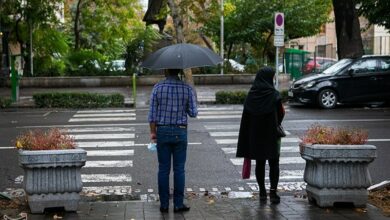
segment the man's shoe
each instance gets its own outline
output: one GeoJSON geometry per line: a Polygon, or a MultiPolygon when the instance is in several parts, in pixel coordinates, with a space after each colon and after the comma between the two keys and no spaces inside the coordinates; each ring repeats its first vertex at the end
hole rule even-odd
{"type": "Polygon", "coordinates": [[[169,212],[169,208],[166,208],[160,207],[160,212],[163,213],[168,213],[169,212]]]}
{"type": "Polygon", "coordinates": [[[179,208],[175,207],[174,210],[175,213],[181,212],[185,212],[190,210],[190,207],[188,207],[184,205],[183,206],[179,208]]]}
{"type": "Polygon", "coordinates": [[[270,198],[270,202],[273,204],[279,204],[280,202],[280,197],[277,195],[276,190],[270,190],[270,195],[269,193],[270,198]]]}

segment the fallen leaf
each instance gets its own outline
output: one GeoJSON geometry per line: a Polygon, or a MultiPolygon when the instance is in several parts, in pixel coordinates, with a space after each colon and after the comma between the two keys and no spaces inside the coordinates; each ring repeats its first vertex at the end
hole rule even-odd
{"type": "Polygon", "coordinates": [[[56,213],[53,217],[54,220],[60,219],[64,219],[63,218],[62,216],[58,216],[56,213]]]}

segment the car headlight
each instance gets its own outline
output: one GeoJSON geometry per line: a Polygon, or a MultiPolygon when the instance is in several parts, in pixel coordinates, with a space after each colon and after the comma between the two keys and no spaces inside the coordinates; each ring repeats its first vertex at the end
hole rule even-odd
{"type": "Polygon", "coordinates": [[[310,88],[314,86],[315,85],[315,81],[311,81],[303,85],[303,88],[310,88]]]}

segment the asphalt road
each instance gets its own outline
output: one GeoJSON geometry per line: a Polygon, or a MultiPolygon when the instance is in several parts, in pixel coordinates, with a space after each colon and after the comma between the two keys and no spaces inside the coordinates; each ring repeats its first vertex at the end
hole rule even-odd
{"type": "MultiPolygon", "coordinates": [[[[0,191],[10,188],[21,188],[23,171],[18,165],[17,152],[12,148],[15,137],[25,129],[55,127],[66,128],[88,152],[88,166],[82,169],[84,186],[91,190],[122,189],[126,188],[135,193],[144,194],[150,194],[157,193],[157,157],[155,152],[150,152],[146,149],[146,145],[149,141],[149,130],[147,122],[147,109],[142,107],[137,109],[93,110],[81,111],[73,110],[29,109],[8,110],[0,112],[0,177],[0,191]]],[[[248,180],[240,179],[241,161],[235,158],[235,150],[242,107],[237,105],[205,105],[200,107],[199,118],[190,120],[189,130],[189,143],[186,170],[186,190],[195,192],[210,191],[233,191],[252,192],[257,190],[256,182],[253,176],[248,180]]],[[[377,159],[369,166],[373,183],[377,183],[390,179],[390,124],[390,108],[342,107],[332,110],[323,110],[319,109],[287,106],[287,112],[283,124],[289,135],[283,140],[281,158],[281,170],[280,191],[294,193],[301,191],[304,183],[302,178],[304,163],[298,153],[298,139],[309,126],[316,122],[327,125],[357,127],[367,129],[369,133],[369,143],[377,147],[377,159]]]]}

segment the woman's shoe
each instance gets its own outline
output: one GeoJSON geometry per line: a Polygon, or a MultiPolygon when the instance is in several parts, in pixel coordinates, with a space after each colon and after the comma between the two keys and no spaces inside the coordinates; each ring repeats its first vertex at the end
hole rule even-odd
{"type": "Polygon", "coordinates": [[[276,190],[272,190],[271,188],[270,192],[269,197],[270,195],[270,202],[273,204],[279,204],[280,202],[280,197],[277,195],[276,190]]]}
{"type": "Polygon", "coordinates": [[[260,190],[259,196],[260,202],[265,202],[267,199],[267,194],[265,188],[264,190],[260,190]]]}

